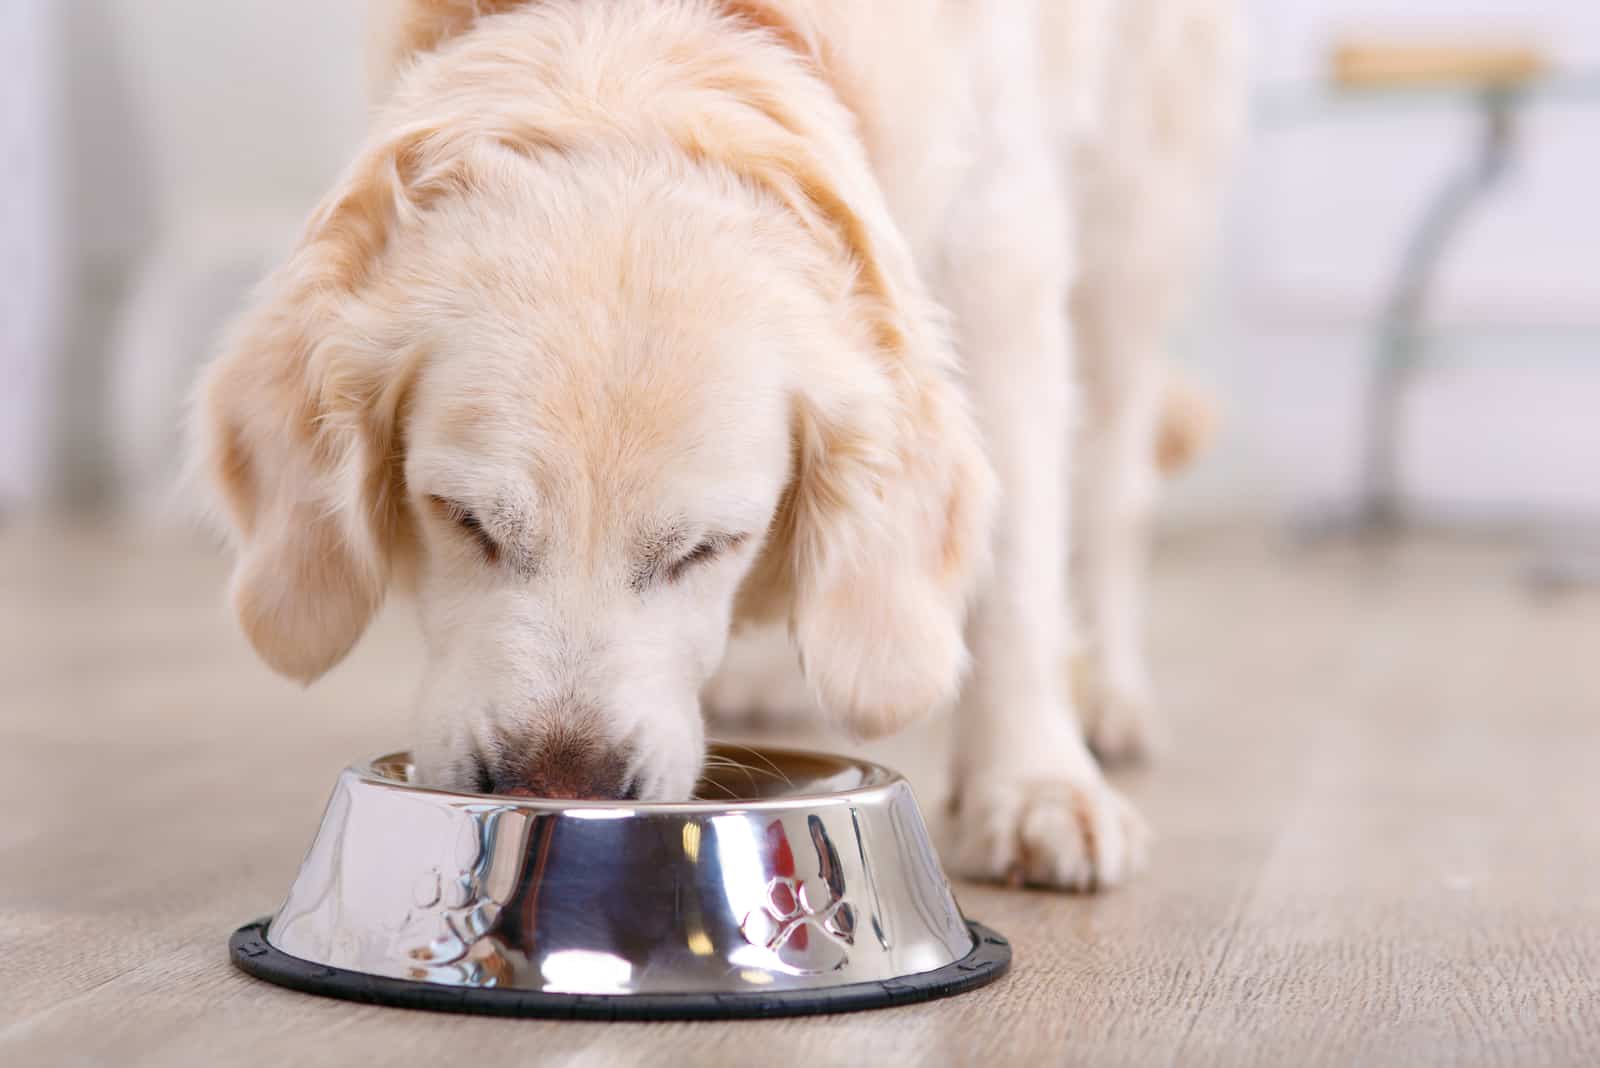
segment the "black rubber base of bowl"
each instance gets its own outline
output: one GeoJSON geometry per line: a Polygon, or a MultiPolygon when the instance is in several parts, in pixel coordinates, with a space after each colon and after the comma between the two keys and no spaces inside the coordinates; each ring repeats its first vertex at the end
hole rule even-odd
{"type": "Polygon", "coordinates": [[[253,976],[295,990],[364,1003],[434,1011],[513,1017],[618,1020],[708,1019],[792,1016],[853,1011],[915,1003],[959,994],[997,980],[1009,969],[1012,953],[1007,940],[979,923],[967,921],[976,945],[967,956],[940,969],[892,980],[855,983],[824,989],[761,992],[600,995],[577,995],[498,988],[460,987],[372,975],[313,963],[287,954],[266,942],[267,919],[241,926],[229,939],[230,958],[236,967],[253,976]]]}

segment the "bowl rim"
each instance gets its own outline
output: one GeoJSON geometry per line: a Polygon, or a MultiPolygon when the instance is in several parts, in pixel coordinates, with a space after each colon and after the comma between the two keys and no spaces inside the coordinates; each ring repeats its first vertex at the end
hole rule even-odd
{"type": "MultiPolygon", "coordinates": [[[[909,783],[900,772],[871,760],[828,751],[796,747],[740,744],[736,748],[768,756],[788,756],[835,761],[843,768],[861,768],[871,781],[841,791],[795,793],[765,798],[733,799],[695,799],[669,802],[545,799],[458,791],[403,782],[380,770],[380,765],[399,763],[411,765],[411,751],[405,748],[385,753],[349,765],[345,771],[358,777],[366,784],[401,793],[422,795],[446,804],[525,810],[549,814],[569,813],[579,818],[608,818],[728,814],[765,811],[777,812],[879,802],[900,789],[910,789],[909,783]]],[[[708,752],[730,744],[713,740],[708,745],[708,752]]]]}

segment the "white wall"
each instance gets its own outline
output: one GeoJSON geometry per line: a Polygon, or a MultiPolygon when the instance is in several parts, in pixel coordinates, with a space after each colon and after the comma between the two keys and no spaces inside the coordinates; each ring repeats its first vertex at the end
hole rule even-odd
{"type": "Polygon", "coordinates": [[[58,346],[62,317],[62,245],[60,208],[56,194],[60,170],[57,111],[54,24],[49,12],[53,0],[13,0],[0,10],[0,157],[8,161],[0,180],[0,384],[0,507],[36,495],[42,476],[41,444],[47,430],[38,399],[47,392],[50,353],[58,346]]]}
{"type": "Polygon", "coordinates": [[[126,455],[126,415],[117,399],[131,388],[163,399],[145,421],[145,452],[173,452],[177,435],[174,395],[211,346],[213,333],[272,251],[285,242],[358,141],[366,116],[362,85],[362,4],[355,0],[43,0],[38,4],[56,45],[49,57],[58,71],[52,125],[60,176],[60,227],[54,252],[65,276],[67,309],[59,342],[32,363],[47,365],[22,402],[40,415],[25,433],[0,436],[0,471],[25,461],[46,476],[27,493],[50,500],[94,500],[103,495],[126,455]],[[132,334],[149,345],[182,349],[136,362],[113,358],[132,334]]]}
{"type": "Polygon", "coordinates": [[[82,224],[79,235],[86,259],[116,258],[144,249],[152,238],[200,219],[241,218],[303,212],[319,197],[359,137],[366,118],[362,89],[362,4],[356,0],[72,0],[67,23],[73,46],[73,170],[81,177],[73,207],[82,224]]]}

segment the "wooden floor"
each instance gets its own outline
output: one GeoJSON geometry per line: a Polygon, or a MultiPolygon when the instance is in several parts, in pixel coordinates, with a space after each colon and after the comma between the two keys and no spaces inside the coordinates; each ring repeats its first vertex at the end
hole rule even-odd
{"type": "MultiPolygon", "coordinates": [[[[1600,595],[1533,601],[1514,581],[1516,554],[1493,546],[1413,542],[1377,568],[1345,550],[1298,551],[1238,534],[1169,546],[1158,565],[1155,643],[1177,741],[1164,764],[1124,781],[1160,834],[1149,874],[1128,889],[1095,899],[958,886],[966,912],[1013,937],[1016,967],[1000,984],[954,1000],[873,1013],[788,1021],[641,1025],[486,1020],[363,1007],[282,991],[231,970],[223,946],[233,926],[274,909],[296,867],[337,769],[349,759],[403,743],[413,647],[404,611],[384,621],[348,665],[308,692],[274,679],[252,659],[221,609],[222,565],[195,547],[114,533],[30,528],[0,531],[0,1007],[0,1064],[229,1064],[840,1064],[1600,1064],[1600,595]]],[[[927,730],[873,751],[911,772],[930,816],[940,795],[938,733],[927,730]]]]}

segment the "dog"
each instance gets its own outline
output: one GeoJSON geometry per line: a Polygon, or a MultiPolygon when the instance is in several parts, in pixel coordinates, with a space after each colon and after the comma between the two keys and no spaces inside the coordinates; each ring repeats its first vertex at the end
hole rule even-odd
{"type": "Polygon", "coordinates": [[[1236,78],[1236,16],[1228,0],[872,0],[392,0],[379,18],[374,81],[382,101],[370,136],[203,375],[196,397],[196,451],[237,548],[230,595],[244,633],[272,669],[310,683],[351,649],[392,586],[414,592],[427,654],[414,738],[419,779],[438,787],[557,798],[681,799],[691,794],[705,755],[701,697],[737,626],[780,624],[817,708],[861,737],[891,731],[939,706],[956,706],[952,868],[968,876],[1077,890],[1118,884],[1142,864],[1145,828],[1090,753],[1135,754],[1149,743],[1151,690],[1138,634],[1139,564],[1167,390],[1161,351],[1222,165],[1236,78]]]}

